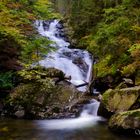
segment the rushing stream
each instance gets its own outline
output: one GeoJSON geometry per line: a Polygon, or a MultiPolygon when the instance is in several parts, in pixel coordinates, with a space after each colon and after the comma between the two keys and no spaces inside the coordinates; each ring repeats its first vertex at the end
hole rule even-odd
{"type": "MultiPolygon", "coordinates": [[[[40,65],[47,67],[53,67],[63,71],[66,75],[67,76],[71,76],[71,78],[70,82],[74,84],[75,85],[79,85],[90,81],[90,76],[92,68],[92,57],[87,51],[83,50],[75,49],[71,49],[69,48],[70,44],[69,42],[65,41],[65,39],[63,31],[63,26],[58,20],[55,20],[51,21],[37,21],[36,24],[38,31],[41,35],[46,37],[54,43],[51,46],[55,48],[56,50],[48,54],[44,60],[40,61],[40,65]]],[[[81,91],[85,90],[85,86],[84,88],[80,88],[81,91]]]]}
{"type": "Polygon", "coordinates": [[[81,114],[79,118],[72,119],[68,119],[48,120],[37,120],[33,121],[29,120],[0,120],[0,140],[135,140],[133,139],[137,140],[139,139],[127,137],[114,135],[108,130],[107,125],[105,120],[97,115],[97,111],[99,104],[96,100],[92,100],[90,104],[85,105],[81,114]]]}
{"type": "MultiPolygon", "coordinates": [[[[135,140],[132,138],[127,138],[122,136],[118,136],[111,133],[108,129],[106,123],[107,123],[105,119],[97,115],[97,111],[99,106],[99,102],[95,100],[91,100],[91,102],[83,107],[83,110],[78,118],[69,119],[47,120],[38,120],[34,121],[28,120],[0,120],[0,140],[135,140]]],[[[56,20],[49,22],[37,21],[36,25],[37,25],[39,33],[53,41],[52,47],[58,48],[57,50],[50,53],[42,60],[40,61],[40,65],[47,67],[54,67],[59,69],[63,71],[67,76],[71,76],[71,82],[76,85],[81,84],[84,82],[89,82],[90,78],[91,69],[92,63],[92,58],[90,54],[86,51],[75,49],[69,49],[69,43],[65,41],[65,38],[60,35],[62,30],[61,24],[56,20]]],[[[85,88],[81,88],[80,90],[85,90],[85,88]]]]}

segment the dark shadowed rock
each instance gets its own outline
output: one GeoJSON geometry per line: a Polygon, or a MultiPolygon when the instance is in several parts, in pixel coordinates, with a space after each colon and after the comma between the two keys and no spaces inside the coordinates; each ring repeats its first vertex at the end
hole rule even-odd
{"type": "MultiPolygon", "coordinates": [[[[98,114],[104,116],[104,111],[109,114],[117,113],[130,110],[137,101],[139,99],[140,95],[140,86],[136,86],[138,87],[129,88],[119,89],[121,90],[117,89],[113,90],[111,89],[107,90],[103,95],[103,98],[101,104],[99,108],[98,114]]],[[[136,107],[135,109],[137,109],[136,107]]]]}
{"type": "Polygon", "coordinates": [[[25,114],[25,111],[23,110],[19,110],[15,112],[15,116],[18,118],[24,118],[25,114]]]}
{"type": "Polygon", "coordinates": [[[109,121],[109,128],[114,131],[119,132],[124,132],[122,133],[126,132],[127,134],[134,135],[139,135],[139,134],[135,132],[138,132],[136,131],[140,129],[140,109],[135,110],[129,111],[128,111],[120,113],[113,115],[109,121]]]}
{"type": "Polygon", "coordinates": [[[16,116],[17,118],[36,119],[60,118],[73,116],[78,110],[77,111],[69,110],[67,107],[80,99],[82,95],[76,88],[76,87],[69,82],[65,81],[61,81],[58,85],[53,84],[53,81],[47,79],[42,81],[42,83],[35,81],[31,83],[27,83],[19,85],[13,92],[12,94],[11,92],[9,103],[11,107],[11,110],[9,110],[7,115],[10,116],[16,116]]]}

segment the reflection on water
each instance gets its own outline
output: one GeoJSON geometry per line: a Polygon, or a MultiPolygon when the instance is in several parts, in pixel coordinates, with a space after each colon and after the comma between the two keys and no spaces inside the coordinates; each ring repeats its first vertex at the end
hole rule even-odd
{"type": "MultiPolygon", "coordinates": [[[[0,140],[138,140],[135,138],[129,138],[115,135],[110,132],[107,127],[106,122],[102,121],[97,121],[91,125],[86,125],[86,127],[76,127],[72,129],[48,129],[47,125],[47,123],[50,124],[48,123],[52,124],[48,121],[43,120],[41,121],[36,121],[18,120],[0,120],[0,140]]],[[[54,124],[56,127],[57,125],[57,121],[54,120],[54,124]]],[[[79,125],[80,124],[75,122],[75,124],[79,125]]],[[[95,122],[94,120],[91,120],[91,122],[95,122]]],[[[58,128],[60,124],[58,121],[58,128]]],[[[69,123],[70,126],[74,124],[69,123]]],[[[53,120],[51,120],[52,121],[53,123],[53,120]]]]}

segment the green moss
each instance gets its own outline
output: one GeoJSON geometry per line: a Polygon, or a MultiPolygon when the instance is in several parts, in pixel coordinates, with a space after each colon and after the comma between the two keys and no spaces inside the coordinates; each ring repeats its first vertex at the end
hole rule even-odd
{"type": "Polygon", "coordinates": [[[113,112],[120,112],[129,110],[134,103],[136,102],[139,97],[140,87],[136,87],[132,88],[126,88],[118,90],[119,89],[112,90],[110,89],[106,91],[103,95],[103,99],[102,101],[105,106],[108,110],[108,111],[113,112]]]}
{"type": "Polygon", "coordinates": [[[140,109],[135,110],[129,111],[128,111],[120,113],[113,115],[109,121],[109,127],[112,128],[118,129],[119,128],[128,129],[132,129],[139,128],[140,124],[139,125],[140,119],[140,109]]]}
{"type": "Polygon", "coordinates": [[[107,104],[109,99],[111,96],[111,94],[110,93],[114,91],[111,89],[107,90],[103,95],[103,97],[102,102],[106,105],[107,104]]]}
{"type": "Polygon", "coordinates": [[[42,104],[42,105],[47,103],[49,98],[50,98],[51,94],[53,94],[55,91],[55,87],[53,81],[51,79],[47,78],[48,79],[40,80],[41,81],[34,80],[34,82],[29,82],[24,84],[20,84],[19,86],[14,89],[13,93],[11,93],[9,101],[10,105],[17,106],[21,106],[25,108],[28,106],[31,106],[35,104],[38,104],[38,100],[41,96],[42,97],[44,98],[41,104],[42,104]]]}

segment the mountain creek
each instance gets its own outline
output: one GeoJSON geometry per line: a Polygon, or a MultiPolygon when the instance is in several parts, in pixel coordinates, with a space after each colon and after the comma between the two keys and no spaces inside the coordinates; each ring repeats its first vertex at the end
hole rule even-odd
{"type": "MultiPolygon", "coordinates": [[[[61,81],[57,83],[62,89],[66,84],[66,88],[64,91],[68,90],[68,95],[65,95],[64,99],[55,105],[51,104],[54,111],[53,117],[48,115],[43,115],[45,108],[40,111],[41,113],[37,114],[38,119],[28,120],[24,119],[21,117],[26,111],[19,107],[13,114],[19,119],[4,118],[4,117],[0,119],[0,140],[132,140],[136,140],[140,137],[133,137],[115,133],[109,130],[108,123],[109,122],[103,111],[102,105],[106,105],[107,110],[108,108],[108,113],[115,113],[119,110],[122,110],[121,105],[118,108],[115,106],[114,99],[116,96],[119,105],[119,103],[123,104],[123,101],[128,102],[125,100],[132,99],[127,106],[123,107],[124,111],[128,111],[130,107],[133,109],[133,104],[137,103],[139,97],[140,87],[128,89],[130,91],[135,95],[131,95],[127,92],[127,99],[122,100],[123,99],[122,94],[125,93],[125,90],[116,89],[112,91],[110,90],[105,92],[102,103],[97,99],[100,95],[96,87],[93,91],[95,96],[91,95],[85,99],[83,99],[89,87],[88,83],[90,83],[92,79],[92,73],[94,62],[94,57],[87,50],[81,49],[73,48],[71,43],[65,33],[65,27],[62,20],[56,19],[51,20],[37,20],[34,25],[38,32],[38,34],[49,39],[52,42],[50,46],[53,50],[47,54],[42,57],[44,58],[37,63],[44,68],[49,69],[54,69],[60,71],[64,76],[65,82],[61,81]],[[62,111],[61,103],[64,104],[64,110],[62,111]],[[72,95],[76,93],[78,95],[72,95]],[[106,99],[107,96],[109,99],[106,99]],[[134,92],[136,89],[136,93],[134,92]],[[109,98],[109,94],[111,97],[109,98]],[[110,102],[112,103],[110,106],[110,102]],[[83,85],[85,86],[78,86],[83,85]]],[[[71,5],[67,5],[68,3],[64,0],[55,0],[56,10],[63,15],[69,14],[71,5]]],[[[43,106],[42,103],[45,97],[39,97],[35,103],[40,104],[40,107],[43,106]]],[[[135,128],[134,135],[140,135],[140,130],[135,128]]],[[[25,86],[21,85],[17,91],[18,91],[25,86]]],[[[40,91],[40,87],[37,87],[37,90],[40,91]]],[[[19,96],[13,94],[13,100],[15,96],[19,96]]],[[[33,110],[36,115],[36,111],[34,108],[33,110]]],[[[56,96],[62,96],[61,93],[56,96]]],[[[55,102],[55,100],[50,100],[51,102],[55,102]]],[[[59,88],[54,94],[58,92],[59,88]]],[[[112,126],[110,121],[111,128],[112,126]]]]}

